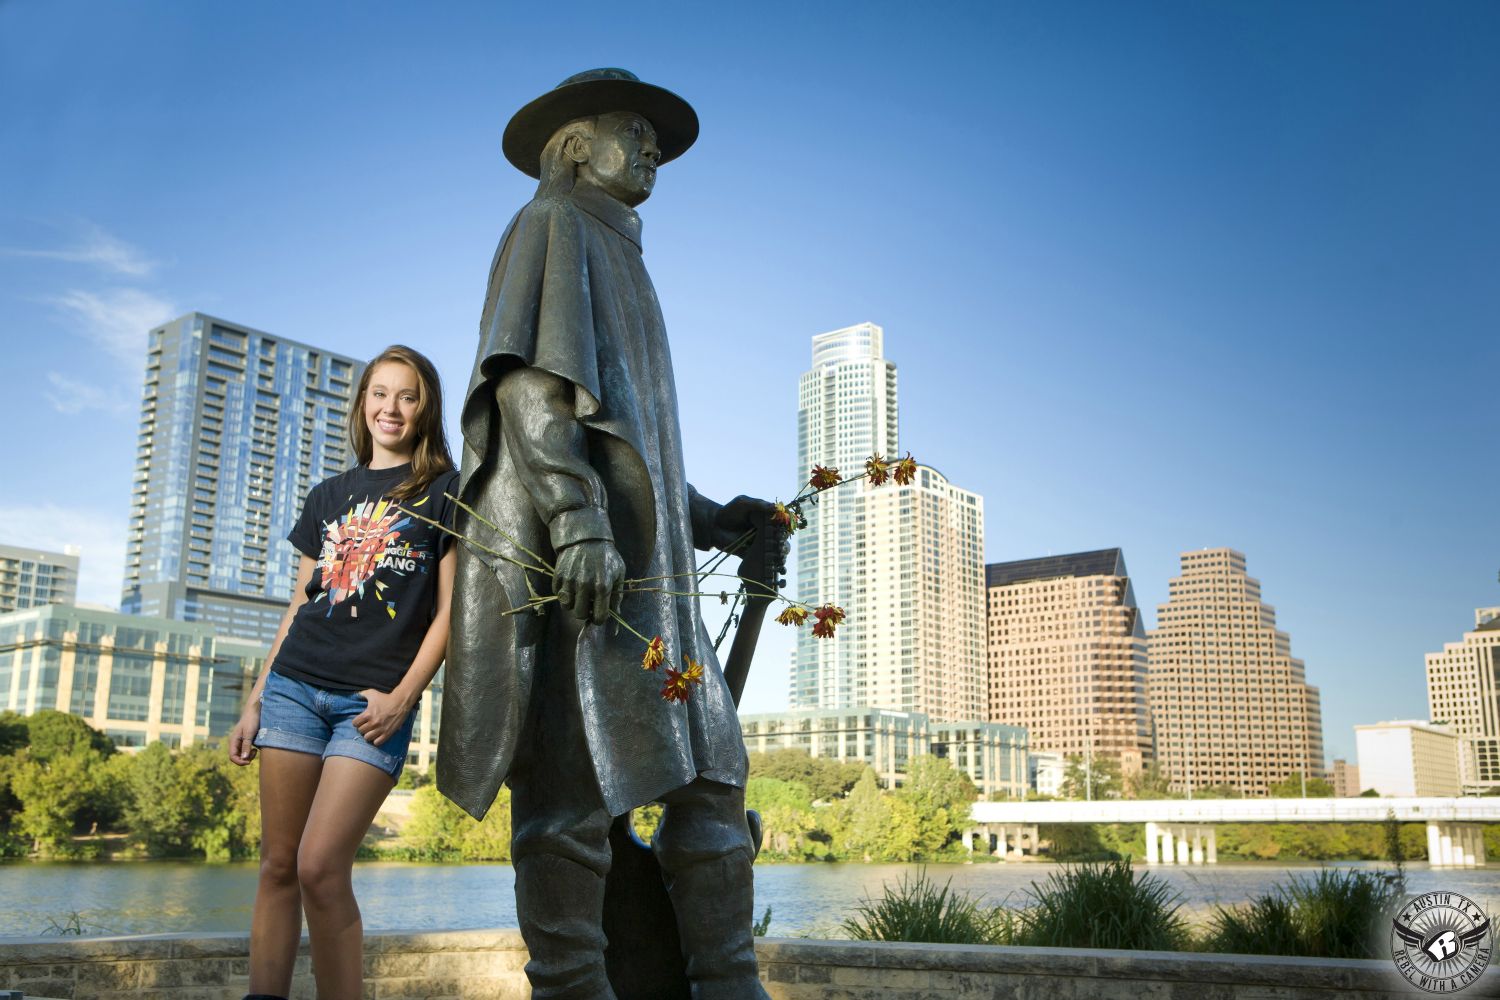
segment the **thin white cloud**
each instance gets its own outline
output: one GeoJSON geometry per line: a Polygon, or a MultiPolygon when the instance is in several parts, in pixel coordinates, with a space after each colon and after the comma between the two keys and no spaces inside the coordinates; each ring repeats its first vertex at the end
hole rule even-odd
{"type": "Polygon", "coordinates": [[[132,399],[123,383],[112,387],[97,386],[57,372],[48,372],[50,388],[43,390],[44,396],[57,412],[70,415],[92,410],[115,414],[126,414],[132,411],[132,399]]]}
{"type": "Polygon", "coordinates": [[[47,300],[64,314],[65,324],[125,365],[130,374],[139,375],[144,362],[148,330],[179,314],[177,307],[169,301],[138,289],[119,288],[98,292],[75,289],[47,300]]]}
{"type": "Polygon", "coordinates": [[[46,502],[30,506],[0,505],[0,543],[60,552],[69,544],[80,548],[79,601],[118,607],[123,577],[126,542],[127,520],[124,502],[118,514],[105,515],[94,510],[46,502]]]}
{"type": "Polygon", "coordinates": [[[109,273],[138,278],[149,276],[158,266],[158,262],[148,257],[143,251],[131,244],[112,235],[101,227],[91,223],[84,225],[81,237],[73,246],[63,249],[43,249],[12,247],[0,247],[1,255],[53,260],[97,266],[109,273]]]}

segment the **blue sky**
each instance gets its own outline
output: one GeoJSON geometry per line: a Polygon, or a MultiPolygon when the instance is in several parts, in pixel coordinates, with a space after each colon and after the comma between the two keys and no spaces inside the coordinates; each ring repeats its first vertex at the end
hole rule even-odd
{"type": "MultiPolygon", "coordinates": [[[[1497,605],[1496,319],[1500,314],[1500,7],[1492,3],[1099,3],[643,5],[532,5],[69,3],[9,0],[0,7],[0,319],[9,357],[12,473],[0,480],[0,542],[84,546],[84,599],[117,602],[145,333],[150,324],[193,309],[359,356],[405,340],[433,355],[455,399],[467,380],[486,271],[498,234],[533,186],[500,157],[500,130],[519,105],[584,67],[622,65],[689,98],[704,123],[699,145],[664,171],[644,211],[646,252],[673,338],[690,473],[704,493],[786,495],[795,488],[795,387],[813,334],[868,319],[882,325],[900,376],[902,445],[985,498],[990,561],[1122,545],[1150,624],[1182,550],[1225,544],[1242,550],[1322,696],[1329,753],[1353,756],[1353,724],[1426,714],[1422,654],[1461,637],[1477,605],[1497,605]]],[[[785,707],[787,635],[767,630],[744,706],[758,712],[785,707]]]]}

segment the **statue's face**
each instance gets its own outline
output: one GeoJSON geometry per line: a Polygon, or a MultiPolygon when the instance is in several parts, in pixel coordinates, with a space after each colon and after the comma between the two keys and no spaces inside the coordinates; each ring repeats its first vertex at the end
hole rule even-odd
{"type": "Polygon", "coordinates": [[[660,155],[655,131],[647,120],[636,113],[618,112],[598,116],[594,137],[589,145],[588,161],[579,166],[579,176],[628,206],[634,207],[648,198],[653,189],[660,155]]]}

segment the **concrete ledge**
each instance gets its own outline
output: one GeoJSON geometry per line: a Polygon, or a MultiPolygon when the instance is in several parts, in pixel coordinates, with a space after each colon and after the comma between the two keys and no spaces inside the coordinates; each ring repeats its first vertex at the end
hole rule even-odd
{"type": "MultiPolygon", "coordinates": [[[[762,977],[773,1000],[1216,1000],[1382,1000],[1426,996],[1406,985],[1389,962],[1075,949],[1041,949],[764,938],[757,944],[762,977]]],[[[31,996],[84,1000],[239,1000],[248,987],[248,937],[242,933],[94,938],[34,938],[0,942],[0,989],[21,989],[31,996]]],[[[376,1000],[524,1000],[531,995],[522,970],[527,956],[518,932],[511,930],[370,934],[365,941],[366,996],[376,1000]]],[[[315,1000],[305,939],[294,979],[293,1000],[315,1000]]],[[[1459,997],[1500,997],[1500,970],[1492,969],[1459,997]]]]}

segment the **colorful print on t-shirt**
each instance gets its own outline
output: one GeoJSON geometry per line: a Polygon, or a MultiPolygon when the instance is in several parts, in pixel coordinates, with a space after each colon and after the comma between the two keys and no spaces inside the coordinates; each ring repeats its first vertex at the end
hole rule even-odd
{"type": "MultiPolygon", "coordinates": [[[[415,571],[426,573],[429,552],[402,540],[402,532],[415,522],[400,506],[385,499],[356,504],[334,521],[325,523],[322,551],[318,564],[323,588],[317,599],[326,597],[329,603],[327,615],[331,616],[335,607],[349,600],[350,617],[358,618],[359,600],[366,596],[366,588],[378,570],[387,570],[403,577],[415,571]]],[[[392,619],[396,616],[396,601],[383,580],[374,579],[374,596],[392,619]]]]}

